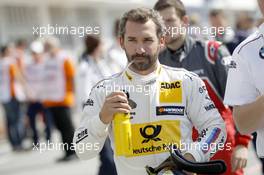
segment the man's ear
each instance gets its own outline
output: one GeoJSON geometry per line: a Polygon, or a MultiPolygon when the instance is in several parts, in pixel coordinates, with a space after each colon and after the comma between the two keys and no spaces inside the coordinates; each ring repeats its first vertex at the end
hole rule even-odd
{"type": "Polygon", "coordinates": [[[122,49],[124,49],[124,38],[123,37],[119,37],[119,42],[122,49]]]}
{"type": "Polygon", "coordinates": [[[159,44],[160,42],[160,48],[164,48],[165,46],[165,37],[163,35],[160,39],[159,44]]]}
{"type": "Polygon", "coordinates": [[[186,27],[189,25],[189,17],[186,15],[182,17],[182,21],[186,27]]]}

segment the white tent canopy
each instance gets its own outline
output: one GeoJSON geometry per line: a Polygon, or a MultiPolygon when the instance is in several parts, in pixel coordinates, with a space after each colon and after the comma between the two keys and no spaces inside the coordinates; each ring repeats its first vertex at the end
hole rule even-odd
{"type": "Polygon", "coordinates": [[[254,11],[258,8],[257,1],[258,0],[205,0],[204,3],[208,3],[208,5],[210,8],[214,8],[232,10],[243,10],[254,11]]]}

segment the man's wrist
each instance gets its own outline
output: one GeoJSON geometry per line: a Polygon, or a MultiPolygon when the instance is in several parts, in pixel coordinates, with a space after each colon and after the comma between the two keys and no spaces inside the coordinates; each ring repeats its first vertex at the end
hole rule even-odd
{"type": "Polygon", "coordinates": [[[106,124],[110,124],[108,123],[107,122],[103,120],[102,113],[100,111],[99,116],[99,118],[103,124],[108,125],[106,124]]]}

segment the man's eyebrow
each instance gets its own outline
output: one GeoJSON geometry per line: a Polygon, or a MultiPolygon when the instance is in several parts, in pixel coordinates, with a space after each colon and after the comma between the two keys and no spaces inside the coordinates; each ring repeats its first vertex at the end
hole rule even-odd
{"type": "Polygon", "coordinates": [[[137,37],[129,36],[126,38],[131,39],[135,39],[137,37]]]}
{"type": "Polygon", "coordinates": [[[144,37],[144,39],[151,39],[152,41],[153,37],[151,36],[147,36],[149,37],[144,37]]]}

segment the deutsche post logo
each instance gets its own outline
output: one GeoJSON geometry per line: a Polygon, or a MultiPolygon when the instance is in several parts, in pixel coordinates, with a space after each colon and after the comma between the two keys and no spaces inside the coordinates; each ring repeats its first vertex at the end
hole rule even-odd
{"type": "Polygon", "coordinates": [[[145,139],[141,142],[143,143],[147,143],[151,140],[157,141],[161,141],[161,139],[157,137],[160,134],[162,126],[160,125],[155,125],[157,126],[152,125],[148,125],[143,128],[140,128],[140,133],[145,139]]]}

